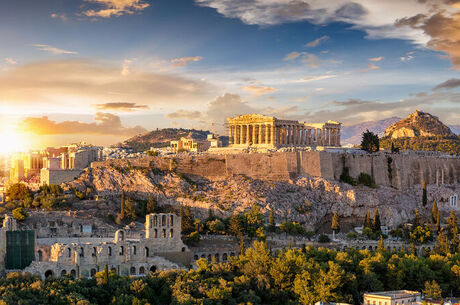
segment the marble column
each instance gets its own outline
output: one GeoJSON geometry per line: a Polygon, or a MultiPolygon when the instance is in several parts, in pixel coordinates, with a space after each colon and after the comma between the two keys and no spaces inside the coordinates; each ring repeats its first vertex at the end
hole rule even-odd
{"type": "Polygon", "coordinates": [[[263,137],[263,127],[262,127],[263,125],[262,124],[258,124],[258,144],[263,144],[262,135],[263,137]]]}
{"type": "Polygon", "coordinates": [[[269,135],[270,131],[268,123],[267,125],[263,125],[265,130],[265,137],[264,144],[268,144],[266,145],[270,144],[269,139],[269,135]]]}
{"type": "Polygon", "coordinates": [[[287,125],[283,125],[283,145],[286,145],[287,143],[287,132],[288,130],[287,125]]]}
{"type": "Polygon", "coordinates": [[[249,125],[251,126],[251,142],[252,144],[256,144],[257,137],[256,128],[256,126],[258,125],[254,124],[249,125]]]}
{"type": "Polygon", "coordinates": [[[274,140],[274,136],[275,128],[273,124],[271,125],[269,125],[271,131],[270,134],[270,143],[268,144],[275,145],[274,140]]]}
{"type": "Polygon", "coordinates": [[[244,125],[241,124],[240,127],[240,140],[239,144],[244,144],[244,125]]]}

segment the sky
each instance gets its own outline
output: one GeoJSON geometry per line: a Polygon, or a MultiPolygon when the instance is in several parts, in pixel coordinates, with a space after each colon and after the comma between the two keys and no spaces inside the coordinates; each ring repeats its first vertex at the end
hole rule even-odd
{"type": "Polygon", "coordinates": [[[175,127],[206,129],[225,134],[225,118],[250,112],[309,122],[338,121],[346,125],[395,116],[404,117],[418,109],[432,113],[448,124],[460,124],[460,1],[448,0],[209,0],[0,0],[0,142],[9,143],[9,150],[61,145],[82,140],[98,145],[109,145],[156,128],[175,127]]]}

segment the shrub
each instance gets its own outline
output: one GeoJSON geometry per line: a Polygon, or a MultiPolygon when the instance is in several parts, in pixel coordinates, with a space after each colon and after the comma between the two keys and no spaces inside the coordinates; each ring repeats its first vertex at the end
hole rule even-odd
{"type": "Polygon", "coordinates": [[[359,176],[358,177],[358,183],[362,185],[369,186],[367,187],[375,188],[376,186],[372,179],[372,178],[369,174],[361,172],[359,176]]]}
{"type": "Polygon", "coordinates": [[[199,232],[195,231],[191,233],[184,239],[185,244],[190,245],[188,246],[193,246],[197,245],[200,241],[201,236],[200,236],[199,232]]]}
{"type": "Polygon", "coordinates": [[[349,175],[349,168],[344,166],[342,174],[340,176],[340,181],[347,183],[351,185],[355,185],[357,184],[354,178],[349,175]]]}
{"type": "Polygon", "coordinates": [[[17,208],[12,211],[13,218],[19,221],[25,220],[28,216],[27,212],[21,207],[17,208]]]}
{"type": "Polygon", "coordinates": [[[351,231],[347,233],[346,236],[348,239],[356,239],[357,237],[357,233],[352,231],[351,231]]]}
{"type": "Polygon", "coordinates": [[[325,243],[330,242],[330,238],[326,235],[325,234],[321,234],[319,237],[318,242],[323,243],[325,243]]]}

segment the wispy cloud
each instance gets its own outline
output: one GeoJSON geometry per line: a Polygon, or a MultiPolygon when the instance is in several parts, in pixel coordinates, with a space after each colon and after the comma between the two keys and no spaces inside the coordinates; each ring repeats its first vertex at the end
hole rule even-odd
{"type": "Polygon", "coordinates": [[[378,62],[382,60],[384,58],[381,56],[377,57],[367,59],[370,61],[377,62],[378,62]]]}
{"type": "Polygon", "coordinates": [[[323,36],[312,41],[306,44],[305,43],[305,47],[315,47],[317,46],[323,42],[329,39],[329,36],[323,35],[325,36],[323,36]]]}
{"type": "Polygon", "coordinates": [[[60,20],[65,22],[66,20],[67,22],[67,17],[63,12],[62,14],[52,13],[50,16],[51,18],[56,19],[60,19],[60,20]]]}
{"type": "Polygon", "coordinates": [[[406,53],[406,56],[404,56],[400,57],[400,61],[410,61],[410,60],[414,59],[414,55],[412,55],[416,53],[414,52],[410,52],[406,53]]]}
{"type": "Polygon", "coordinates": [[[324,75],[314,76],[307,77],[297,80],[293,81],[297,83],[302,83],[306,82],[317,81],[332,78],[336,77],[336,75],[330,74],[326,75],[324,75]]]}
{"type": "Polygon", "coordinates": [[[196,120],[200,119],[201,115],[201,112],[197,111],[183,110],[182,109],[166,115],[166,117],[170,119],[179,119],[196,120]]]}
{"type": "Polygon", "coordinates": [[[295,51],[286,55],[283,59],[285,61],[291,61],[300,58],[300,61],[308,66],[312,68],[317,68],[321,66],[322,62],[319,57],[314,54],[313,54],[306,52],[299,52],[295,51]]]}
{"type": "Polygon", "coordinates": [[[35,48],[39,50],[48,52],[59,55],[62,54],[70,54],[75,55],[79,54],[78,52],[61,49],[59,48],[44,44],[32,44],[35,48]]]}
{"type": "Polygon", "coordinates": [[[81,14],[90,17],[94,17],[109,18],[113,16],[117,17],[126,14],[131,15],[136,12],[141,11],[145,9],[151,5],[143,0],[83,0],[90,3],[94,3],[103,7],[99,9],[89,9],[82,12],[81,14]]]}
{"type": "Polygon", "coordinates": [[[435,91],[444,89],[446,90],[453,89],[459,87],[460,87],[460,79],[454,78],[453,78],[439,84],[432,89],[435,91]]]}
{"type": "Polygon", "coordinates": [[[15,65],[17,64],[16,60],[12,59],[14,58],[6,57],[8,58],[4,58],[6,59],[4,60],[6,64],[11,65],[15,65]]]}
{"type": "Polygon", "coordinates": [[[150,108],[146,105],[139,105],[135,103],[118,102],[115,102],[111,103],[97,104],[95,105],[98,110],[109,110],[122,111],[129,112],[142,109],[146,109],[150,108]]]}
{"type": "Polygon", "coordinates": [[[373,70],[377,70],[381,68],[380,67],[375,65],[376,64],[370,63],[369,63],[367,68],[360,70],[357,71],[360,72],[364,72],[362,73],[368,72],[373,70]]]}
{"type": "Polygon", "coordinates": [[[192,56],[194,57],[189,57],[175,58],[171,60],[172,65],[176,67],[182,67],[188,65],[188,64],[193,62],[197,62],[203,59],[203,57],[199,56],[192,56]]]}
{"type": "Polygon", "coordinates": [[[304,54],[307,54],[304,52],[300,52],[302,53],[295,51],[292,52],[287,54],[283,59],[284,61],[288,61],[293,60],[304,54]]]}
{"type": "Polygon", "coordinates": [[[251,86],[246,86],[242,87],[242,90],[246,91],[254,95],[258,96],[275,92],[276,90],[276,89],[272,87],[253,85],[249,85],[251,86]]]}

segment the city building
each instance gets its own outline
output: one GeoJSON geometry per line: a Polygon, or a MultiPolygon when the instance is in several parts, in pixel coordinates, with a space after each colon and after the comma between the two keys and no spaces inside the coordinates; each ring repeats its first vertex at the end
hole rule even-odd
{"type": "Polygon", "coordinates": [[[340,146],[340,133],[341,123],[330,121],[323,123],[313,124],[291,120],[280,120],[275,117],[256,114],[242,115],[227,119],[229,128],[230,146],[234,148],[256,147],[267,148],[273,148],[299,146],[340,146]]]}
{"type": "Polygon", "coordinates": [[[222,147],[223,145],[223,144],[219,137],[213,134],[208,134],[207,136],[207,140],[209,143],[209,148],[215,148],[222,147]]]}
{"type": "Polygon", "coordinates": [[[156,270],[189,268],[194,255],[181,240],[181,218],[174,214],[146,214],[145,233],[137,236],[130,236],[123,230],[116,230],[114,238],[98,237],[91,237],[91,225],[81,226],[81,235],[74,237],[46,238],[37,238],[35,230],[19,230],[17,223],[12,217],[6,215],[0,232],[0,268],[6,273],[19,270],[37,275],[43,278],[70,275],[77,277],[92,277],[106,266],[117,274],[122,275],[142,276],[156,270]]]}
{"type": "Polygon", "coordinates": [[[180,140],[172,141],[170,143],[170,147],[172,152],[176,153],[181,152],[195,152],[195,153],[204,151],[208,149],[210,145],[208,141],[202,141],[181,137],[181,139],[180,140]]]}
{"type": "Polygon", "coordinates": [[[416,291],[402,290],[395,291],[390,291],[374,292],[364,293],[364,305],[405,305],[420,304],[421,300],[421,293],[416,291]]]}

